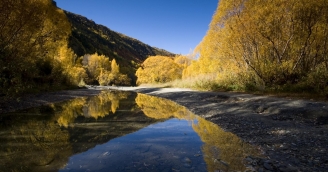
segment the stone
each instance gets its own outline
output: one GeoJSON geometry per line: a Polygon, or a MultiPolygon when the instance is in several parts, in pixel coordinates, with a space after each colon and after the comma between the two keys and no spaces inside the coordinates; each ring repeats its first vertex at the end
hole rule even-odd
{"type": "Polygon", "coordinates": [[[268,163],[266,161],[263,165],[265,169],[272,171],[273,169],[273,167],[268,163]]]}

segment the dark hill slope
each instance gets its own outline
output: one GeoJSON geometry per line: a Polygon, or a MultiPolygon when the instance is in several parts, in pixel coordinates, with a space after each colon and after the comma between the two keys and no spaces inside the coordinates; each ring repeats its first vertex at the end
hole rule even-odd
{"type": "Polygon", "coordinates": [[[75,52],[79,56],[87,54],[92,54],[96,52],[107,56],[111,58],[114,58],[118,61],[133,61],[136,63],[141,63],[149,56],[157,55],[174,56],[174,54],[159,48],[152,47],[136,39],[132,38],[120,33],[113,31],[106,27],[102,25],[97,24],[93,21],[88,19],[85,17],[65,11],[66,14],[69,20],[72,25],[72,34],[69,41],[70,46],[75,52]]]}
{"type": "Polygon", "coordinates": [[[107,56],[111,60],[115,58],[120,67],[120,72],[128,75],[131,80],[131,84],[134,85],[136,84],[136,78],[135,73],[140,64],[149,56],[159,55],[168,56],[174,56],[176,55],[165,50],[150,46],[136,39],[132,38],[120,33],[113,31],[106,27],[102,25],[97,24],[93,21],[86,18],[80,15],[65,11],[68,19],[72,26],[72,33],[69,39],[69,47],[73,49],[75,53],[80,57],[86,54],[93,54],[97,52],[98,54],[107,56]]]}

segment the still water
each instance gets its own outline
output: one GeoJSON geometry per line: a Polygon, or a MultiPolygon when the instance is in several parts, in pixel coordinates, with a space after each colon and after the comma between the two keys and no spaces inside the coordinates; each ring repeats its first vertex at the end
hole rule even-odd
{"type": "Polygon", "coordinates": [[[119,172],[124,171],[178,172],[191,171],[243,171],[247,169],[244,160],[247,156],[256,156],[259,152],[253,147],[245,143],[235,135],[224,131],[216,125],[197,116],[186,109],[169,100],[131,92],[103,91],[98,96],[79,98],[65,102],[44,107],[35,108],[8,114],[1,114],[0,121],[0,171],[58,171],[62,172],[107,171],[119,172]]]}

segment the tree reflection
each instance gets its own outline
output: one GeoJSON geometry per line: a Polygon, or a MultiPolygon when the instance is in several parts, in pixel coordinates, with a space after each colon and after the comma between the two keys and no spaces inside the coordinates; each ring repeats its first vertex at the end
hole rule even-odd
{"type": "Polygon", "coordinates": [[[87,118],[92,118],[96,119],[104,117],[111,114],[115,114],[117,109],[119,105],[120,100],[125,99],[129,96],[129,92],[106,91],[102,91],[99,95],[89,98],[79,98],[66,102],[60,106],[56,107],[56,115],[58,119],[57,121],[59,125],[67,128],[70,124],[74,123],[75,119],[80,116],[83,116],[87,118]]]}
{"type": "Polygon", "coordinates": [[[174,118],[181,119],[192,120],[196,118],[196,116],[194,115],[185,108],[173,102],[166,99],[151,96],[143,94],[138,93],[138,94],[135,101],[136,101],[137,105],[141,108],[145,115],[151,118],[158,119],[166,119],[174,117],[174,118]]]}
{"type": "Polygon", "coordinates": [[[0,171],[8,171],[9,169],[12,171],[49,171],[63,167],[68,160],[68,158],[72,153],[72,148],[69,139],[69,135],[68,131],[62,130],[54,121],[56,120],[52,114],[52,110],[47,108],[46,112],[44,112],[44,108],[33,110],[33,111],[21,114],[19,113],[11,114],[7,116],[3,116],[3,121],[9,121],[7,125],[1,125],[0,129],[1,133],[0,146],[0,171]]]}
{"type": "Polygon", "coordinates": [[[9,114],[1,116],[0,121],[2,125],[0,125],[0,171],[36,171],[55,171],[64,167],[70,157],[74,154],[86,151],[102,143],[106,143],[110,140],[139,130],[149,125],[168,118],[173,118],[184,119],[189,121],[193,129],[199,136],[204,143],[202,149],[204,161],[206,162],[208,171],[222,170],[227,171],[240,171],[245,169],[243,162],[244,158],[249,155],[255,156],[256,152],[251,146],[243,142],[236,136],[229,132],[225,132],[216,125],[195,115],[187,109],[171,101],[164,99],[141,94],[136,95],[131,93],[123,92],[104,91],[97,96],[89,98],[79,98],[63,103],[31,110],[27,110],[22,113],[9,114]],[[118,110],[120,103],[123,104],[126,111],[118,110]],[[135,102],[130,101],[130,98],[135,98],[135,102]],[[129,109],[134,109],[133,113],[129,109]],[[136,107],[137,104],[140,108],[136,107]]]}
{"type": "Polygon", "coordinates": [[[204,143],[202,147],[202,151],[204,156],[204,161],[206,162],[208,171],[215,171],[219,169],[226,171],[243,171],[246,169],[245,165],[243,161],[245,157],[250,155],[255,156],[259,155],[255,148],[248,144],[243,142],[242,140],[232,133],[226,132],[218,126],[196,115],[195,115],[184,107],[177,104],[171,101],[164,99],[146,95],[142,94],[138,94],[136,100],[137,105],[142,109],[145,114],[149,117],[157,119],[162,119],[174,117],[174,118],[183,119],[191,121],[193,129],[199,136],[204,143]]]}
{"type": "Polygon", "coordinates": [[[208,171],[214,171],[220,169],[226,171],[236,171],[240,170],[244,171],[246,169],[243,161],[245,157],[249,155],[256,156],[258,152],[255,148],[248,144],[244,142],[238,137],[232,133],[226,132],[218,126],[202,118],[198,117],[198,123],[192,125],[194,130],[200,137],[204,144],[202,147],[205,163],[206,161],[208,171]]]}
{"type": "MultiPolygon", "coordinates": [[[[97,96],[89,98],[79,98],[50,106],[37,108],[15,113],[1,115],[0,122],[3,125],[0,125],[0,171],[8,171],[9,169],[12,171],[56,171],[66,165],[70,156],[76,153],[79,148],[73,147],[72,140],[72,131],[65,128],[71,125],[80,116],[87,118],[97,119],[116,112],[119,105],[120,100],[128,98],[129,93],[123,92],[103,91],[97,96]]],[[[87,145],[87,149],[96,145],[97,143],[88,145],[85,143],[83,149],[87,145]]],[[[86,137],[82,134],[80,134],[81,138],[77,141],[80,142],[86,137]]],[[[82,132],[90,134],[87,130],[74,131],[80,133],[82,132]]],[[[108,142],[108,139],[103,141],[104,142],[108,142]]]]}

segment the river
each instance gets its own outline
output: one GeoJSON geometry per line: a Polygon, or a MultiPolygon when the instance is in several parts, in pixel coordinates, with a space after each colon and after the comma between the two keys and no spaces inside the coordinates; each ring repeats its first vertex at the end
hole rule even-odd
{"type": "Polygon", "coordinates": [[[0,171],[58,171],[62,172],[93,171],[157,171],[161,172],[206,171],[246,171],[245,159],[249,156],[256,156],[260,154],[256,148],[244,142],[234,134],[226,132],[216,125],[194,114],[184,107],[168,100],[138,93],[107,90],[96,96],[78,98],[63,102],[41,107],[3,114],[0,120],[1,124],[0,131],[0,171]]]}

